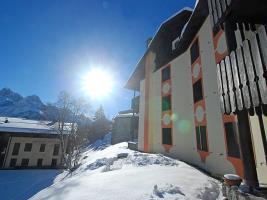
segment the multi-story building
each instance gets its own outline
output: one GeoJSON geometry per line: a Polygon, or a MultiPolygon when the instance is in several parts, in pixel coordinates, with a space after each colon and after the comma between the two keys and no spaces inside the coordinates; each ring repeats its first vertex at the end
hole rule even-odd
{"type": "Polygon", "coordinates": [[[204,169],[212,174],[221,176],[226,173],[234,173],[240,175],[251,186],[267,186],[267,89],[266,85],[267,73],[267,38],[266,34],[267,12],[267,2],[263,0],[198,0],[194,10],[183,9],[162,24],[150,43],[145,53],[137,65],[135,70],[126,84],[126,88],[140,92],[139,113],[138,150],[146,152],[162,153],[173,156],[204,169]]]}
{"type": "MultiPolygon", "coordinates": [[[[57,123],[53,123],[45,121],[30,120],[19,118],[10,118],[0,117],[0,168],[57,168],[62,166],[62,152],[61,148],[60,135],[57,130],[57,123]]],[[[64,143],[67,143],[67,137],[70,132],[70,128],[66,126],[63,132],[64,143]]]]}

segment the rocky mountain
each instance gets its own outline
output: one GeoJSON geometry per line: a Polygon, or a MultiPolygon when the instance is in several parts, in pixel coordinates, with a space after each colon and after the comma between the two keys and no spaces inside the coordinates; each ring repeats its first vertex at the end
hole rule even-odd
{"type": "Polygon", "coordinates": [[[56,112],[56,108],[54,106],[50,105],[46,105],[41,101],[39,97],[35,95],[24,97],[8,88],[3,88],[0,92],[0,116],[15,117],[21,117],[29,119],[48,120],[52,120],[53,116],[56,112]]]}

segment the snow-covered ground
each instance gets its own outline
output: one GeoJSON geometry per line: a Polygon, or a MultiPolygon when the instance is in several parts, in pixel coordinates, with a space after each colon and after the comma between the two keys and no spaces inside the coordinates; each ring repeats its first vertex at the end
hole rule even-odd
{"type": "Polygon", "coordinates": [[[63,170],[0,170],[0,199],[3,200],[25,200],[29,198],[41,190],[51,185],[56,177],[63,172],[61,171],[63,170]]]}
{"type": "Polygon", "coordinates": [[[198,170],[180,161],[163,156],[159,154],[149,154],[132,151],[127,148],[127,143],[122,143],[107,147],[107,138],[105,138],[104,149],[100,140],[84,152],[81,157],[82,165],[71,174],[64,172],[57,176],[53,184],[35,195],[30,199],[35,200],[39,199],[60,200],[92,200],[130,200],[179,199],[189,199],[187,200],[199,199],[210,200],[221,199],[221,186],[218,181],[204,174],[198,170]]]}

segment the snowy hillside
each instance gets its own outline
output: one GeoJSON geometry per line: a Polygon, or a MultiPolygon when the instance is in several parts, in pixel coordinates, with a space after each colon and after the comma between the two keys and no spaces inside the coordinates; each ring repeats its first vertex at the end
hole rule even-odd
{"type": "MultiPolygon", "coordinates": [[[[127,143],[122,143],[105,148],[101,148],[101,143],[99,140],[94,147],[86,150],[81,156],[82,165],[75,171],[71,174],[64,172],[56,177],[53,185],[41,191],[31,198],[31,200],[43,199],[58,200],[71,200],[75,199],[80,200],[86,200],[90,199],[99,200],[116,200],[121,199],[125,200],[162,199],[189,199],[187,200],[200,199],[211,200],[220,199],[220,183],[216,180],[207,176],[194,168],[180,161],[163,156],[159,154],[149,154],[132,151],[127,148],[127,143]]],[[[105,139],[105,146],[107,146],[107,136],[105,139]]]]}

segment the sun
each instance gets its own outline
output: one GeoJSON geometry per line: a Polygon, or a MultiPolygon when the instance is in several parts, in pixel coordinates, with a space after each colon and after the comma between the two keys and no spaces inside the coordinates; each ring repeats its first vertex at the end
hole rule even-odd
{"type": "Polygon", "coordinates": [[[99,68],[96,68],[92,69],[87,73],[83,76],[82,84],[83,90],[87,94],[92,98],[97,99],[107,97],[112,91],[114,82],[111,73],[108,72],[103,69],[99,68]]]}

